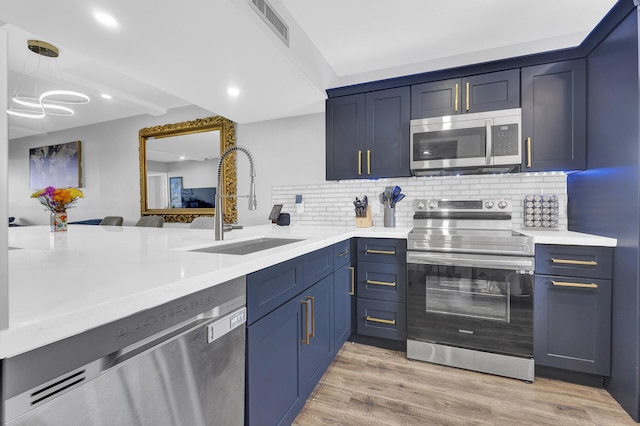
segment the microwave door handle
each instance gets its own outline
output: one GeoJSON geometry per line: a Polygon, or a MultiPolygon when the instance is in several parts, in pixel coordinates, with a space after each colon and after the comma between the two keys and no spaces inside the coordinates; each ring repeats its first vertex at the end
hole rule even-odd
{"type": "Polygon", "coordinates": [[[485,121],[486,133],[486,165],[491,165],[492,163],[492,123],[490,120],[486,120],[488,121],[485,121]]]}

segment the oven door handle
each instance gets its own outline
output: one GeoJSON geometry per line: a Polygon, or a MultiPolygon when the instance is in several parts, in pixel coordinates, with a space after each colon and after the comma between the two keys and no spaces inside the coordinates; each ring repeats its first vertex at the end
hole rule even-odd
{"type": "Polygon", "coordinates": [[[477,256],[465,254],[437,253],[417,252],[407,251],[407,263],[420,264],[426,264],[450,266],[476,267],[480,268],[503,269],[510,269],[532,271],[534,270],[534,257],[503,256],[485,255],[477,256]]]}

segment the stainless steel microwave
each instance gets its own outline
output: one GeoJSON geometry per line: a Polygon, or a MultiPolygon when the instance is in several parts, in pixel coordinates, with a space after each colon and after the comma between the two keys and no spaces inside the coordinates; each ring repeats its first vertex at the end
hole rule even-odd
{"type": "Polygon", "coordinates": [[[522,158],[521,133],[522,114],[520,108],[512,109],[411,120],[410,132],[411,138],[410,167],[413,175],[434,175],[452,173],[505,173],[519,170],[522,158]]]}

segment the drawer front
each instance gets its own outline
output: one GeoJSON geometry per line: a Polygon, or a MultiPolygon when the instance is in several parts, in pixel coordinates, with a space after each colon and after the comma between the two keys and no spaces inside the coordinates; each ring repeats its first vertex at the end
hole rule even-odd
{"type": "Polygon", "coordinates": [[[250,325],[301,292],[306,288],[303,282],[302,263],[302,257],[299,257],[261,270],[248,275],[246,280],[247,292],[247,324],[250,325]]]}
{"type": "Polygon", "coordinates": [[[554,275],[608,279],[612,278],[613,247],[605,247],[567,246],[558,245],[536,245],[535,254],[535,274],[554,275]]]}
{"type": "Polygon", "coordinates": [[[391,302],[359,298],[357,300],[357,334],[396,340],[406,340],[406,303],[391,302]]]}
{"type": "Polygon", "coordinates": [[[363,261],[383,263],[406,264],[406,240],[379,238],[359,238],[357,244],[357,261],[363,261]]]}
{"type": "Polygon", "coordinates": [[[334,270],[336,270],[343,266],[351,263],[351,239],[334,244],[333,248],[334,258],[334,270]]]}
{"type": "Polygon", "coordinates": [[[406,302],[407,274],[406,265],[385,264],[366,262],[358,262],[357,267],[357,291],[358,297],[398,302],[406,302]]]}
{"type": "Polygon", "coordinates": [[[302,256],[303,262],[302,268],[303,275],[304,289],[305,289],[314,284],[333,272],[334,268],[333,245],[307,254],[302,256]]]}

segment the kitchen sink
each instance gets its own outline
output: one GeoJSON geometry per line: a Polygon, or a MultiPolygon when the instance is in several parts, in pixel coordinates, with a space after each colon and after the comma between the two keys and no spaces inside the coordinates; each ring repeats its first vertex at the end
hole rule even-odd
{"type": "Polygon", "coordinates": [[[220,254],[245,255],[260,251],[269,249],[288,244],[294,243],[303,240],[299,239],[267,238],[261,238],[257,239],[237,242],[221,245],[206,247],[188,251],[196,252],[200,252],[220,254]]]}

